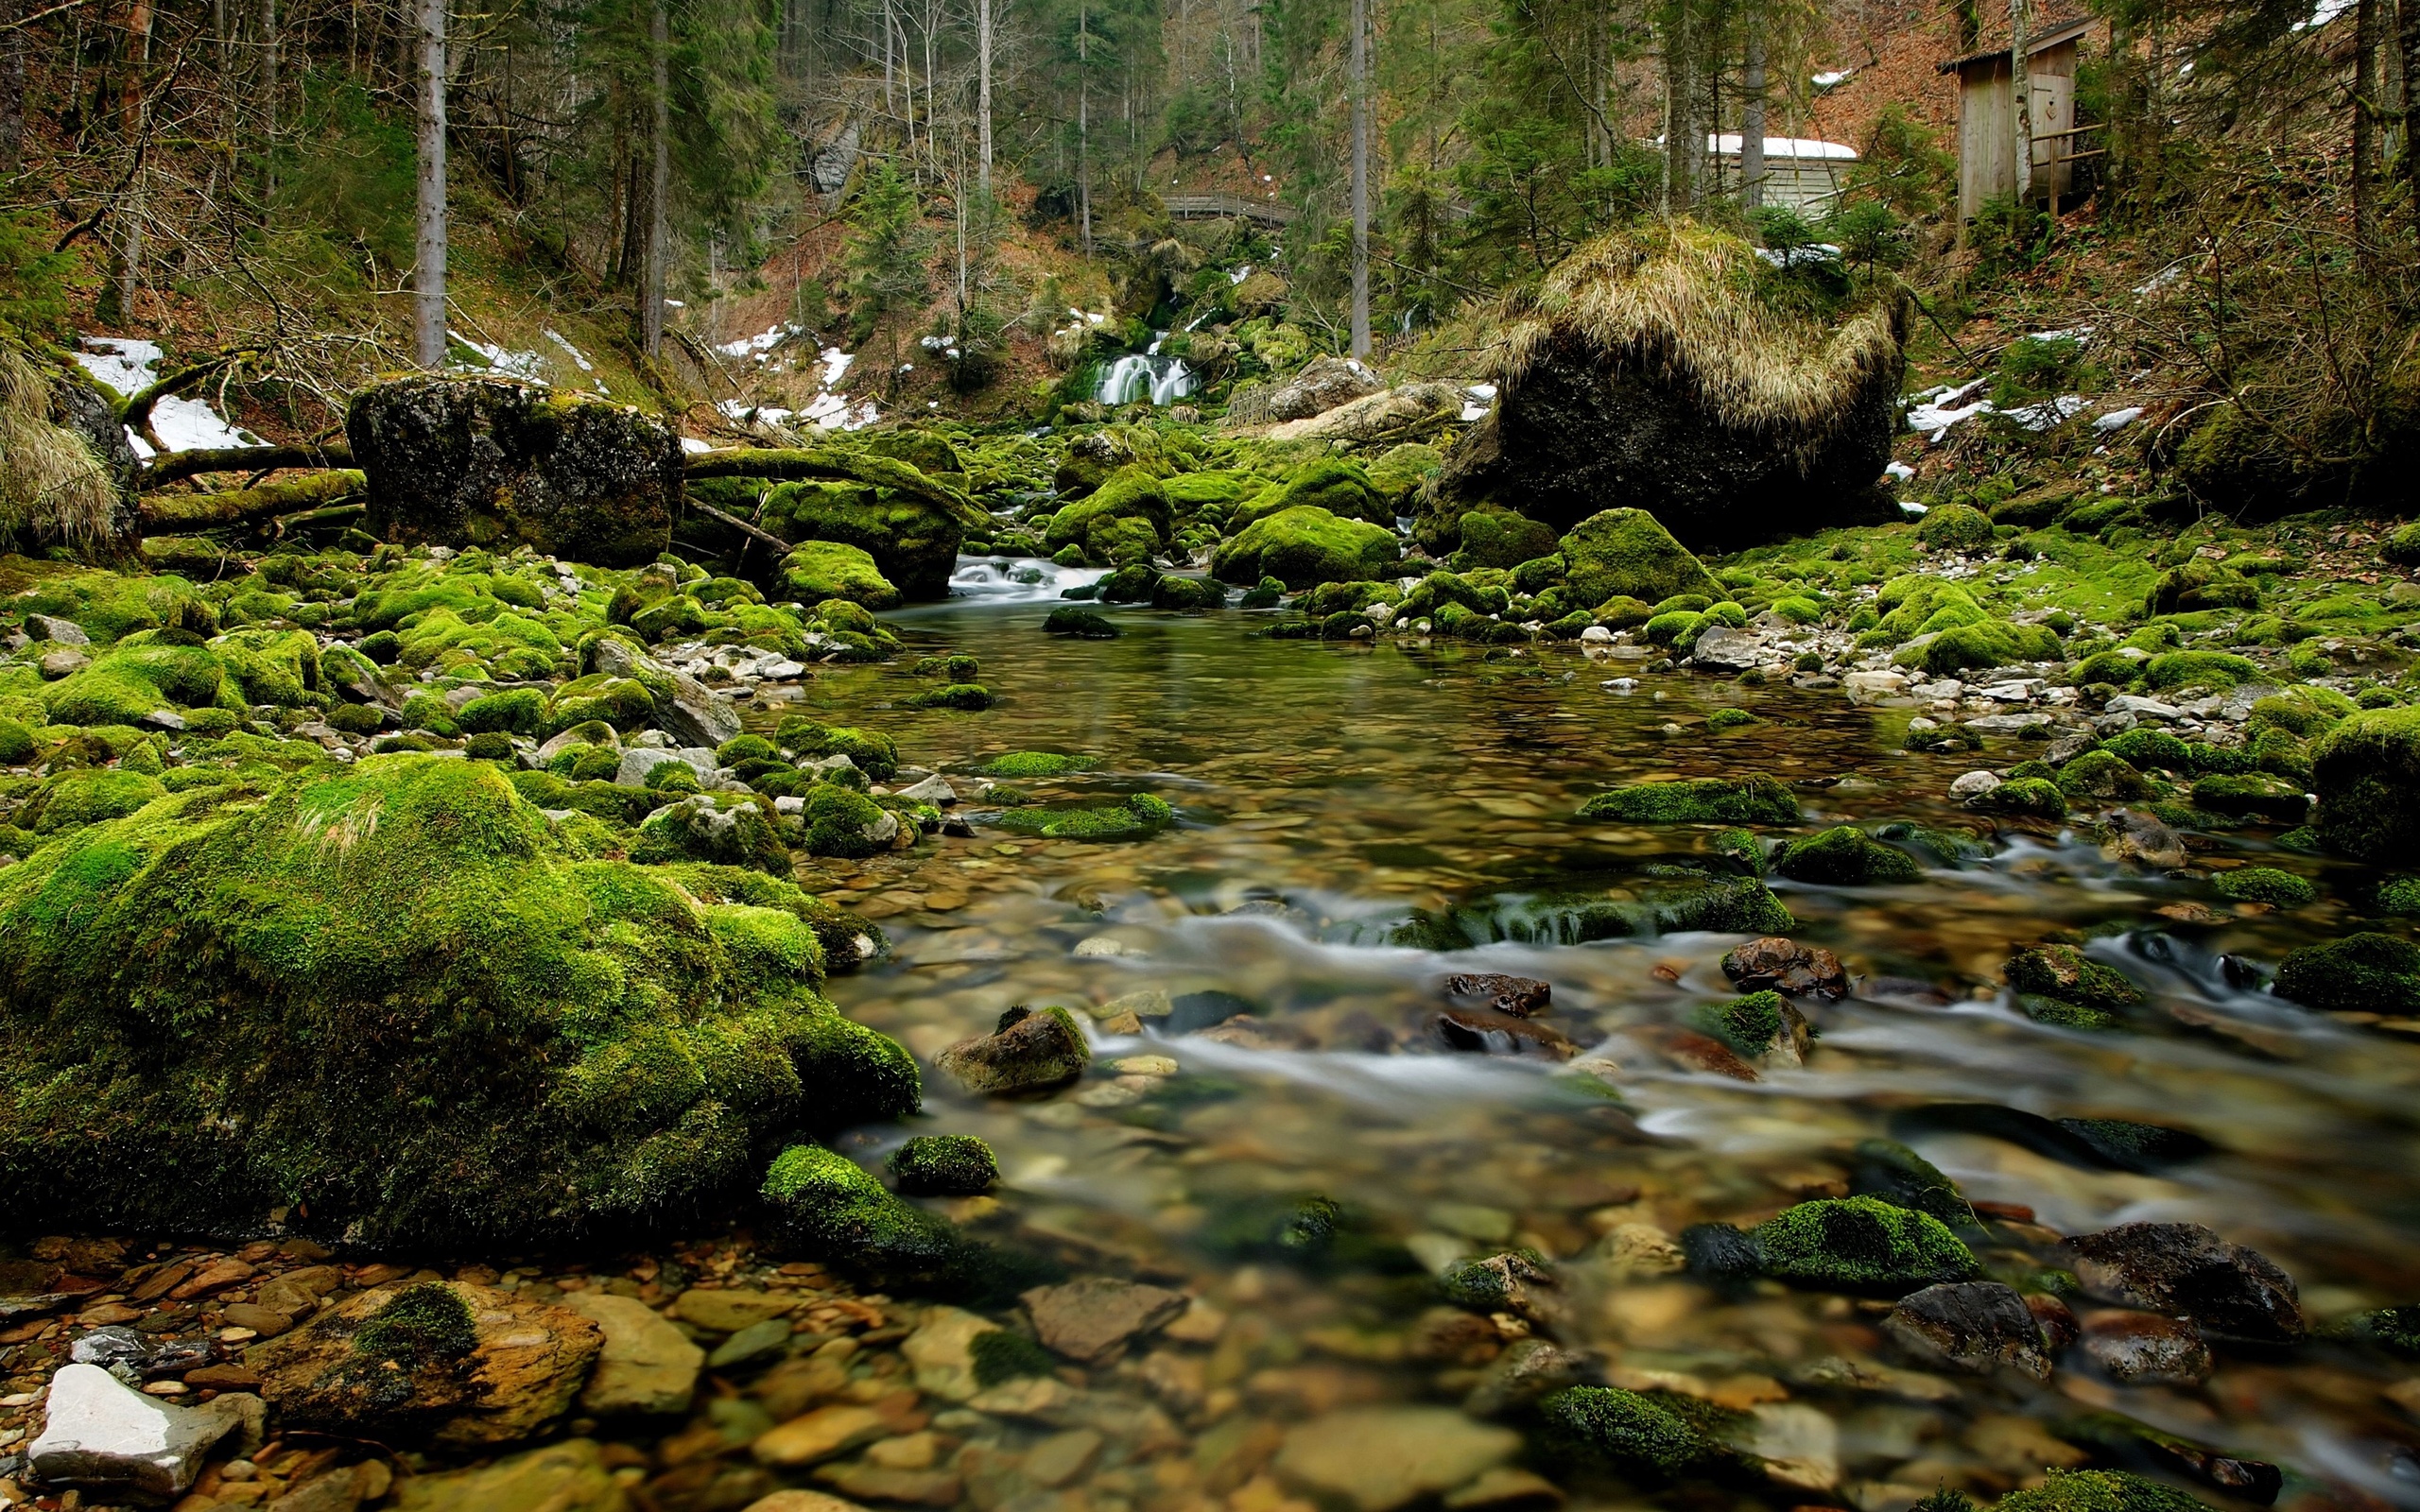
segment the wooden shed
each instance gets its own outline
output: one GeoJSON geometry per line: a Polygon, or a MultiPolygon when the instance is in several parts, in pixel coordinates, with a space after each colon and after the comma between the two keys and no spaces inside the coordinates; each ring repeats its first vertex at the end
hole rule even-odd
{"type": "MultiPolygon", "coordinates": [[[[1769,136],[1764,137],[1764,174],[1761,203],[1806,212],[1818,217],[1829,213],[1858,156],[1855,148],[1833,141],[1769,136]]],[[[1735,191],[1742,180],[1742,135],[1726,132],[1708,135],[1709,163],[1717,187],[1735,191]]]]}
{"type": "MultiPolygon", "coordinates": [[[[2010,47],[1958,58],[1938,65],[1940,73],[1958,75],[1960,98],[1959,148],[1959,212],[1962,224],[1975,217],[1986,200],[2016,193],[2015,129],[2010,47]]],[[[2083,151],[2084,129],[2075,123],[2075,89],[2079,43],[2096,23],[2088,17],[2048,27],[2030,40],[2026,49],[2031,111],[2031,198],[2055,203],[2076,187],[2076,163],[2095,154],[2083,151]]]]}

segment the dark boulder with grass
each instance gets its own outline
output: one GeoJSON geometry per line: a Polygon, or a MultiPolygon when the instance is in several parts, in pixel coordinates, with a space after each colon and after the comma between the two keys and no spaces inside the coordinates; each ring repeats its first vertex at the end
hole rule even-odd
{"type": "Polygon", "coordinates": [[[2420,1011],[2420,948],[2398,936],[2377,932],[2361,932],[2322,944],[2302,947],[2289,953],[2280,963],[2274,987],[2277,995],[2309,1007],[2329,1011],[2409,1014],[2420,1011]]]}
{"type": "Polygon", "coordinates": [[[2311,752],[2312,782],[2320,802],[2315,826],[2327,848],[2360,860],[2381,863],[2399,861],[2420,848],[2420,707],[2366,711],[2347,717],[2318,739],[2311,752]]]}
{"type": "Polygon", "coordinates": [[[1880,481],[1895,425],[1906,308],[1900,300],[1878,300],[1833,330],[1768,298],[1756,251],[1741,238],[1681,221],[1607,234],[1566,258],[1504,331],[1497,404],[1459,443],[1435,481],[1416,534],[1433,554],[1449,548],[1463,512],[1493,501],[1563,531],[1611,505],[1646,508],[1691,550],[1728,549],[1833,525],[1891,523],[1901,513],[1880,481]]]}
{"type": "Polygon", "coordinates": [[[368,481],[368,528],[384,541],[458,547],[525,544],[569,559],[614,567],[649,561],[667,548],[683,489],[683,459],[678,436],[665,421],[631,408],[533,384],[482,377],[417,376],[378,383],[355,394],[348,408],[345,433],[368,481]]]}

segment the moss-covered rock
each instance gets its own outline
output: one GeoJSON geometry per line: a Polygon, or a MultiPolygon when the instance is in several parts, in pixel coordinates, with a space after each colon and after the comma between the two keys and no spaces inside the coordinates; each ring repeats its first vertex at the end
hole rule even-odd
{"type": "Polygon", "coordinates": [[[774,1243],[804,1258],[827,1262],[856,1272],[909,1280],[936,1277],[949,1270],[959,1256],[961,1242],[947,1223],[893,1195],[873,1177],[842,1155],[818,1145],[800,1144],[786,1148],[766,1171],[759,1190],[774,1243]]]}
{"type": "Polygon", "coordinates": [[[2254,772],[2232,775],[2218,775],[2200,778],[2192,786],[2193,806],[2208,813],[2261,819],[2283,825],[2300,825],[2309,811],[2308,798],[2299,783],[2265,773],[2254,772]]]}
{"type": "Polygon", "coordinates": [[[824,959],[815,933],[791,912],[700,902],[648,867],[574,858],[550,824],[492,765],[397,755],[275,782],[258,800],[206,786],[83,829],[0,875],[0,1167],[10,1190],[64,1224],[202,1229],[305,1201],[316,1218],[392,1239],[525,1239],[663,1221],[726,1198],[752,1180],[755,1142],[773,1131],[893,1115],[915,1106],[913,1068],[897,1045],[839,1017],[818,992],[824,959]]]}
{"type": "Polygon", "coordinates": [[[1461,517],[1458,549],[1452,555],[1451,565],[1458,571],[1490,568],[1512,568],[1555,552],[1559,547],[1553,528],[1507,510],[1487,507],[1474,509],[1461,517]]]}
{"type": "Polygon", "coordinates": [[[2140,1005],[2145,1000],[2143,992],[2121,973],[2086,956],[2073,945],[2054,944],[2025,948],[2013,954],[2003,971],[2009,986],[2019,993],[2035,994],[2102,1010],[2119,1010],[2140,1005]]]}
{"type": "Polygon", "coordinates": [[[2311,751],[2312,782],[2320,802],[2315,826],[2324,843],[2339,852],[2373,862],[2388,862],[2411,855],[2420,844],[2420,707],[2359,712],[2344,719],[2318,740],[2311,751]]]}
{"type": "Polygon", "coordinates": [[[944,597],[965,527],[952,513],[929,502],[862,484],[804,482],[777,485],[767,495],[758,524],[790,542],[828,541],[856,547],[871,558],[879,574],[906,598],[927,599],[944,597]]]}
{"type": "Polygon", "coordinates": [[[971,769],[977,775],[1012,780],[1031,780],[1069,775],[1088,770],[1099,765],[1097,757],[1037,751],[1013,751],[992,759],[971,769]]]}
{"type": "Polygon", "coordinates": [[[2160,1483],[2124,1470],[2049,1470],[2040,1486],[2010,1492],[1997,1503],[1993,1512],[2211,1512],[2206,1503],[2160,1483]]]}
{"type": "Polygon", "coordinates": [[[15,816],[17,827],[43,836],[132,815],[169,791],[157,777],[123,769],[79,768],[58,773],[44,781],[15,816]]]}
{"type": "Polygon", "coordinates": [[[2279,996],[2322,1010],[2401,1014],[2420,1011],[2420,946],[2384,933],[2361,932],[2326,943],[2303,947],[2289,953],[2280,962],[2274,988],[2279,996]]]}
{"type": "Polygon", "coordinates": [[[902,701],[909,708],[943,708],[968,712],[978,712],[993,707],[996,700],[987,688],[976,683],[953,683],[915,693],[902,701]]]}
{"type": "Polygon", "coordinates": [[[1667,1400],[1613,1386],[1568,1386],[1542,1400],[1538,1409],[1549,1446],[1562,1457],[1604,1465],[1629,1474],[1668,1480],[1714,1456],[1716,1446],[1667,1400]]]}
{"type": "Polygon", "coordinates": [[[1900,1295],[1936,1283],[1971,1280],[1981,1272],[1974,1254],[1937,1218],[1868,1196],[1806,1201],[1787,1210],[1753,1231],[1765,1256],[1768,1273],[1786,1281],[1839,1290],[1900,1295]]]}
{"type": "Polygon", "coordinates": [[[976,1093],[989,1095],[1038,1091],[1060,1086],[1081,1077],[1091,1061],[1090,1046],[1073,1013],[1057,1005],[1035,1011],[1019,1006],[1006,1011],[993,1034],[959,1042],[942,1051],[934,1062],[976,1093]]]}
{"type": "Polygon", "coordinates": [[[2280,908],[2303,907],[2316,901],[2317,891],[2308,881],[2290,872],[2273,868],[2250,867],[2219,873],[2215,885],[2221,895],[2233,901],[2257,902],[2280,908]]]}
{"type": "Polygon", "coordinates": [[[810,606],[829,599],[843,599],[873,610],[887,610],[899,603],[899,592],[881,573],[872,555],[860,547],[838,541],[809,541],[793,548],[782,560],[779,570],[782,585],[788,597],[810,606]]]}
{"type": "Polygon", "coordinates": [[[142,630],[130,632],[72,675],[43,686],[39,694],[51,724],[87,726],[139,725],[164,712],[219,706],[240,713],[247,709],[240,686],[229,675],[227,663],[215,650],[171,632],[142,630]]]}
{"type": "Polygon", "coordinates": [[[1678,594],[1703,594],[1709,602],[1723,595],[1723,589],[1697,558],[1683,547],[1652,514],[1639,508],[1615,508],[1593,513],[1574,525],[1560,541],[1559,548],[1565,564],[1564,584],[1575,601],[1594,606],[1621,596],[1654,605],[1678,594]]]}
{"type": "Polygon", "coordinates": [[[1918,539],[1930,549],[1960,552],[1973,552],[1988,546],[1993,541],[1993,521],[1981,511],[1970,506],[1953,503],[1935,507],[1926,513],[1917,529],[1918,539]]]}
{"type": "Polygon", "coordinates": [[[1637,823],[1687,823],[1790,825],[1799,822],[1799,803],[1785,785],[1771,777],[1756,776],[1741,779],[1691,779],[1631,784],[1608,790],[1586,800],[1578,812],[1578,817],[1637,823]]]}
{"type": "Polygon", "coordinates": [[[2066,817],[2068,805],[2059,783],[2048,778],[2028,776],[2007,781],[1966,800],[1968,807],[1978,812],[2012,817],[2055,820],[2066,817]]]}
{"type": "Polygon", "coordinates": [[[805,829],[807,852],[811,855],[858,859],[890,849],[899,833],[899,820],[864,795],[837,785],[819,782],[808,794],[801,816],[805,829]]]}
{"type": "Polygon", "coordinates": [[[1175,823],[1175,812],[1165,800],[1150,794],[1133,794],[1120,803],[1097,807],[1054,807],[1013,808],[1003,811],[994,823],[1011,833],[1046,838],[1097,841],[1118,841],[1149,838],[1175,823]]]}
{"type": "Polygon", "coordinates": [[[1173,508],[1156,475],[1139,465],[1120,468],[1086,497],[1061,507],[1045,530],[1045,546],[1056,551],[1071,545],[1080,547],[1088,560],[1104,565],[1123,565],[1147,559],[1167,548],[1173,520],[1173,508]]]}
{"type": "Polygon", "coordinates": [[[971,1135],[928,1135],[910,1138],[889,1157],[888,1166],[902,1192],[921,1195],[976,1195],[990,1191],[1001,1176],[995,1156],[985,1141],[971,1135]]]}
{"type": "MultiPolygon", "coordinates": [[[[668,804],[649,815],[640,827],[631,859],[642,863],[689,861],[756,868],[778,877],[787,877],[792,871],[791,857],[780,839],[765,799],[698,794],[668,804]]],[[[679,763],[666,763],[657,770],[687,769],[679,763]]]]}
{"type": "Polygon", "coordinates": [[[1400,547],[1392,530],[1359,521],[1344,520],[1314,506],[1297,506],[1260,519],[1222,545],[1214,558],[1212,574],[1222,582],[1254,584],[1264,576],[1275,577],[1296,592],[1322,582],[1357,581],[1377,577],[1401,556],[1400,547]]]}
{"type": "Polygon", "coordinates": [[[455,546],[523,543],[567,559],[614,566],[648,561],[666,549],[682,493],[683,463],[678,436],[661,418],[574,393],[509,380],[453,376],[417,376],[377,383],[353,396],[345,427],[354,457],[367,475],[370,529],[383,540],[455,546]]]}
{"type": "Polygon", "coordinates": [[[2040,625],[2020,625],[2002,620],[1987,618],[1944,628],[1920,644],[1905,646],[1893,657],[1896,665],[1919,668],[1939,677],[1966,670],[2058,660],[2061,644],[2054,634],[2040,625]]]}
{"type": "Polygon", "coordinates": [[[1115,623],[1097,611],[1070,607],[1053,609],[1046,616],[1043,627],[1046,633],[1077,639],[1107,640],[1116,638],[1120,632],[1115,623]]]}
{"type": "Polygon", "coordinates": [[[1368,471],[1357,461],[1345,457],[1326,456],[1315,460],[1288,476],[1284,483],[1236,507],[1229,525],[1238,530],[1279,511],[1305,505],[1322,508],[1341,519],[1358,520],[1392,528],[1397,512],[1387,496],[1376,488],[1368,471]]]}
{"type": "Polygon", "coordinates": [[[2234,569],[2199,558],[2164,573],[2145,598],[2144,611],[2147,616],[2159,616],[2219,609],[2253,610],[2260,607],[2258,585],[2234,569]]]}
{"type": "Polygon", "coordinates": [[[2135,801],[2156,796],[2155,785],[2130,763],[2108,748],[2085,751],[2058,769],[2057,782],[2069,799],[2135,801]]]}
{"type": "Polygon", "coordinates": [[[1865,885],[1905,884],[1921,880],[1922,872],[1916,862],[1905,852],[1876,840],[1854,826],[1840,826],[1789,842],[1772,859],[1772,870],[1793,880],[1830,885],[1865,885]]]}
{"type": "Polygon", "coordinates": [[[842,754],[870,778],[877,782],[886,781],[896,771],[899,763],[896,743],[887,734],[856,727],[825,725],[802,715],[784,716],[775,729],[774,741],[784,749],[810,759],[842,754]]]}

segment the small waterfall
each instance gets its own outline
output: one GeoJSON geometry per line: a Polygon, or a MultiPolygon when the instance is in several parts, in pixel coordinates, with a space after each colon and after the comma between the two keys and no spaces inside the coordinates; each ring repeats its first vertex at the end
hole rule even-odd
{"type": "Polygon", "coordinates": [[[1115,406],[1144,400],[1162,407],[1192,394],[1195,387],[1195,373],[1179,358],[1163,354],[1160,349],[1167,332],[1158,332],[1147,352],[1120,356],[1104,373],[1095,398],[1101,404],[1115,406]]]}
{"type": "Polygon", "coordinates": [[[986,557],[959,557],[950,580],[951,595],[997,604],[1060,601],[1065,589],[1093,583],[1107,576],[1106,569],[1063,567],[1042,558],[986,557]]]}

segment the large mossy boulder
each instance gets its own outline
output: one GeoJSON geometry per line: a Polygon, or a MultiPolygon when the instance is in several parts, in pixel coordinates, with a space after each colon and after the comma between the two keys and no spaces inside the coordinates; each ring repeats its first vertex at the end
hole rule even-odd
{"type": "MultiPolygon", "coordinates": [[[[368,759],[339,775],[317,767],[250,796],[240,788],[196,788],[62,836],[0,875],[0,1183],[52,1225],[155,1231],[251,1228],[277,1207],[376,1242],[518,1242],[639,1227],[695,1215],[753,1187],[766,1151],[786,1131],[896,1115],[919,1103],[914,1062],[893,1042],[841,1017],[819,992],[825,958],[805,908],[701,902],[669,871],[618,861],[585,861],[492,764],[398,754],[368,759]]],[[[798,890],[765,876],[759,898],[798,890]]]]}
{"type": "Polygon", "coordinates": [[[1225,543],[1214,558],[1212,574],[1222,581],[1249,586],[1272,576],[1295,592],[1325,582],[1356,582],[1382,577],[1402,554],[1393,531],[1365,522],[1340,519],[1326,509],[1307,505],[1294,507],[1258,520],[1225,543]]]}
{"type": "Polygon", "coordinates": [[[959,520],[930,502],[861,483],[803,482],[778,485],[768,493],[758,523],[766,529],[792,542],[829,541],[856,547],[869,555],[880,576],[908,599],[944,597],[964,530],[959,520]]]}
{"type": "Polygon", "coordinates": [[[1768,294],[1764,266],[1744,239],[1680,221],[1611,233],[1580,249],[1549,274],[1526,314],[1506,328],[1496,365],[1499,398],[1488,416],[1464,435],[1433,485],[1416,534],[1432,555],[1450,549],[1468,507],[1492,501],[1564,530],[1612,506],[1648,509],[1692,550],[1730,549],[1825,526],[1890,523],[1901,514],[1880,481],[1895,425],[1905,318],[1901,301],[1881,299],[1830,329],[1768,294]]]}
{"type": "MultiPolygon", "coordinates": [[[[1602,510],[1582,520],[1564,535],[1558,546],[1564,559],[1566,598],[1586,607],[1622,596],[1654,605],[1681,595],[1697,594],[1715,601],[1727,597],[1727,592],[1695,556],[1688,552],[1652,514],[1637,507],[1602,510]]],[[[1471,522],[1466,516],[1462,528],[1467,541],[1471,522]]]]}
{"type": "Polygon", "coordinates": [[[2311,775],[2319,804],[2315,825],[2325,845],[2342,853],[2371,862],[2402,861],[2420,847],[2420,707],[2367,711],[2351,715],[2320,738],[2311,750],[2311,775]]]}
{"type": "Polygon", "coordinates": [[[838,597],[877,610],[894,608],[900,599],[897,590],[881,573],[870,553],[841,541],[807,541],[794,548],[780,564],[783,586],[791,599],[807,606],[838,597]]]}
{"type": "Polygon", "coordinates": [[[1052,517],[1045,534],[1045,546],[1055,551],[1073,545],[1081,549],[1087,560],[1098,565],[1124,566],[1146,561],[1167,548],[1174,512],[1157,476],[1139,465],[1130,465],[1117,471],[1083,498],[1063,507],[1052,517]]]}
{"type": "Polygon", "coordinates": [[[622,567],[650,560],[669,547],[671,524],[682,502],[683,460],[678,436],[665,421],[627,407],[532,384],[486,377],[416,376],[378,383],[354,395],[345,426],[354,458],[368,477],[368,528],[384,541],[457,547],[529,545],[541,552],[588,563],[622,567]]]}

